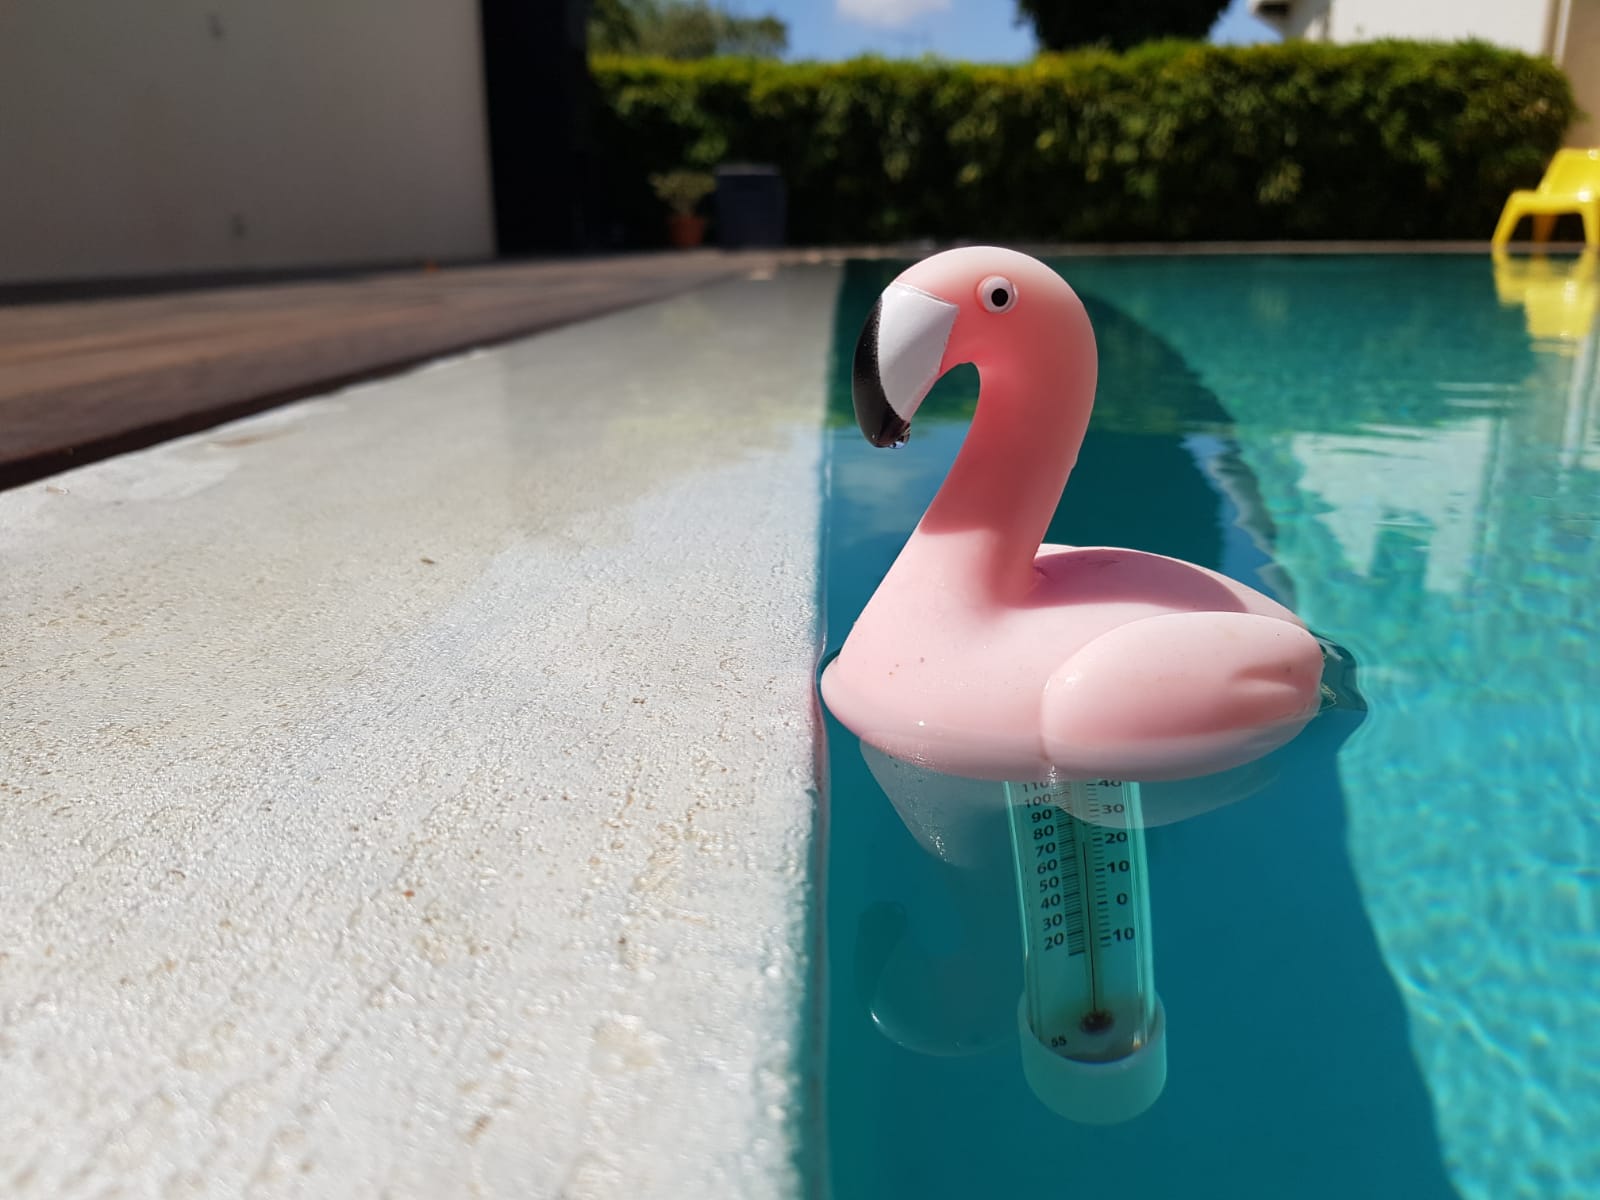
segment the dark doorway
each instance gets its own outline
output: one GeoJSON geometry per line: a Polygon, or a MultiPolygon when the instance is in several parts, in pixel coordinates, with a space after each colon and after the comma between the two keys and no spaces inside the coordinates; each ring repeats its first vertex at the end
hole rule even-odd
{"type": "Polygon", "coordinates": [[[480,0],[486,97],[497,249],[501,257],[579,250],[592,240],[585,218],[586,181],[592,176],[588,159],[587,0],[480,0]]]}

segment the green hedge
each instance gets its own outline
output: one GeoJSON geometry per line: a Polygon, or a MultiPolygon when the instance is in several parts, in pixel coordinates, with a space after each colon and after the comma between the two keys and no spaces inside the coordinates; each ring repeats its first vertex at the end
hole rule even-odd
{"type": "Polygon", "coordinates": [[[683,164],[708,167],[731,160],[777,163],[789,183],[791,241],[843,243],[915,237],[1060,240],[1487,237],[1509,190],[1534,183],[1577,112],[1569,83],[1551,62],[1481,44],[1379,43],[1345,47],[1296,43],[1242,49],[1168,41],[1117,54],[1089,50],[1006,67],[865,59],[839,64],[791,64],[725,59],[696,62],[599,58],[592,65],[600,97],[596,133],[618,217],[634,238],[656,238],[662,218],[645,182],[647,174],[683,164]]]}

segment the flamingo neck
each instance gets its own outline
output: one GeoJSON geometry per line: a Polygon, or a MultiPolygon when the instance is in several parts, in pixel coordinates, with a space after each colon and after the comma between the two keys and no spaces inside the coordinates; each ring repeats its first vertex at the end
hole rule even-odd
{"type": "Polygon", "coordinates": [[[980,399],[971,427],[955,462],[905,550],[926,580],[950,596],[981,603],[1020,598],[1035,582],[1034,560],[1081,447],[1092,403],[1094,376],[1084,381],[1069,361],[980,365],[980,399]]]}

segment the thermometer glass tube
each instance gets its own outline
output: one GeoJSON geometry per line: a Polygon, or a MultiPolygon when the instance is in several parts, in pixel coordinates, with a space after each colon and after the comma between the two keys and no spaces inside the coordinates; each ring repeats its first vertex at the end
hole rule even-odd
{"type": "Polygon", "coordinates": [[[1009,783],[1006,789],[1024,940],[1025,991],[1021,1008],[1036,1040],[1059,1056],[1081,1063],[1111,1063],[1136,1054],[1157,1032],[1157,1002],[1153,979],[1146,859],[1137,784],[1103,779],[1094,781],[1009,783]]]}

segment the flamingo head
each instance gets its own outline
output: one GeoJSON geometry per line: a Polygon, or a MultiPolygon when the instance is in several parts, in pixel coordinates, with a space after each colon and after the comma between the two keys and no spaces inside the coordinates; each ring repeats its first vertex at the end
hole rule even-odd
{"type": "Polygon", "coordinates": [[[984,375],[1034,371],[1057,378],[1073,364],[1088,371],[1088,395],[1092,400],[1095,362],[1093,332],[1082,304],[1069,285],[1048,266],[1025,254],[998,247],[974,246],[945,251],[918,262],[896,278],[874,304],[855,348],[852,376],[854,406],[859,425],[869,441],[878,446],[897,446],[909,437],[911,419],[937,379],[957,364],[973,362],[984,375]]]}

